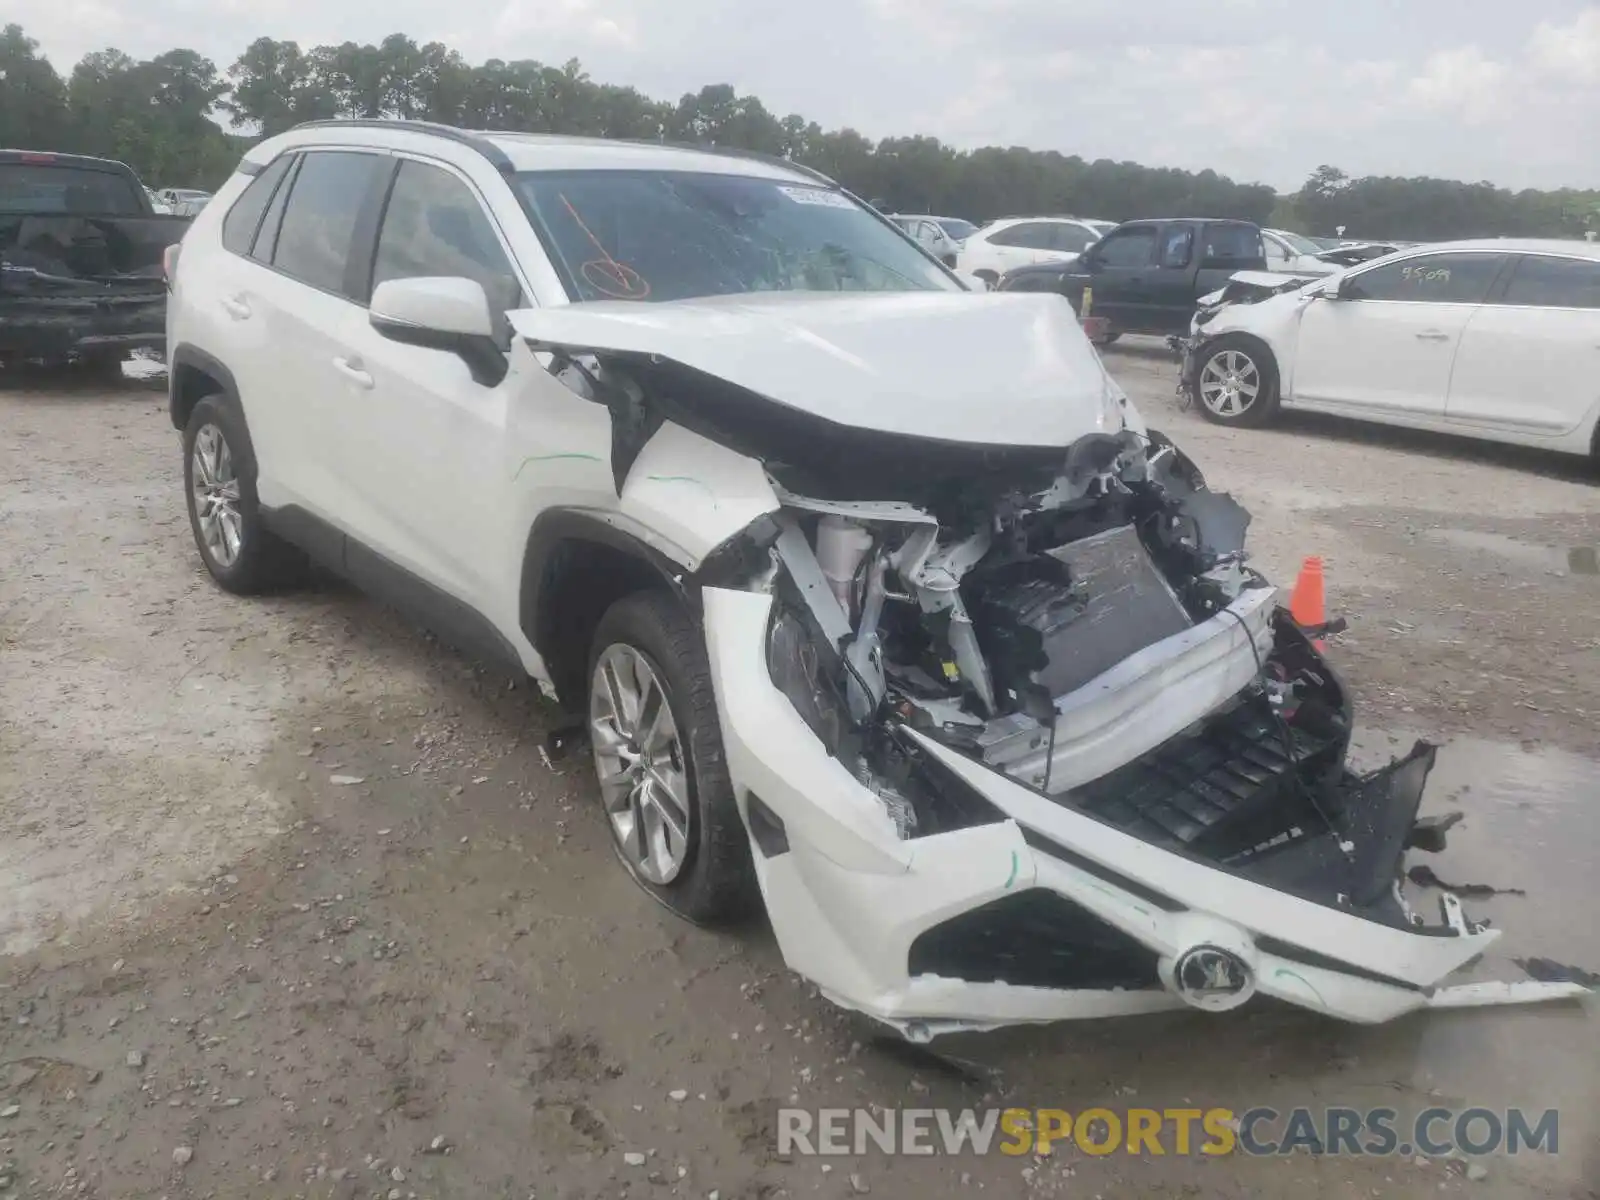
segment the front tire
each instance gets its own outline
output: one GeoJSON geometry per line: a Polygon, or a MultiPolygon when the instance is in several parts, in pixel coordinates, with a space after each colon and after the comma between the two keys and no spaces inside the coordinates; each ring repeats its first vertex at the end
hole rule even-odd
{"type": "Polygon", "coordinates": [[[1218,424],[1251,427],[1262,427],[1276,416],[1279,405],[1279,379],[1275,361],[1264,345],[1252,338],[1228,333],[1202,347],[1202,359],[1192,384],[1193,396],[1203,417],[1218,424]]]}
{"type": "Polygon", "coordinates": [[[183,431],[184,480],[191,531],[208,572],[226,592],[243,595],[259,594],[293,584],[302,577],[305,563],[301,554],[264,526],[256,489],[256,466],[247,427],[238,405],[219,393],[198,400],[183,431]]]}
{"type": "Polygon", "coordinates": [[[724,923],[746,915],[756,895],[747,833],[738,812],[724,754],[716,703],[701,628],[667,591],[632,594],[613,605],[600,620],[590,657],[589,725],[601,798],[616,853],[635,882],[664,906],[695,924],[724,923]]]}

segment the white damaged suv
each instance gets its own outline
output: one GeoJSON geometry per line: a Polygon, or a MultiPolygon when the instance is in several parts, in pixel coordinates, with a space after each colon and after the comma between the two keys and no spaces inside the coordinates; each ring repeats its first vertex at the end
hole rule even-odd
{"type": "Polygon", "coordinates": [[[1447,895],[1431,921],[1407,905],[1400,868],[1407,847],[1439,834],[1416,814],[1434,751],[1426,745],[1371,777],[1345,770],[1352,715],[1345,687],[1245,560],[1246,515],[1165,438],[1146,429],[1057,295],[975,294],[889,222],[825,179],[791,164],[715,151],[361,121],[308,124],[255,146],[169,259],[170,398],[194,536],[207,569],[230,592],[282,587],[309,555],[474,652],[528,674],[588,727],[603,808],[622,865],[651,896],[692,921],[713,921],[762,901],[787,962],[830,997],[919,1039],[955,1029],[1190,1006],[1222,1011],[1261,993],[1356,1022],[1384,1020],[1417,1008],[1560,997],[1583,989],[1529,982],[1436,987],[1496,938],[1447,895]]]}

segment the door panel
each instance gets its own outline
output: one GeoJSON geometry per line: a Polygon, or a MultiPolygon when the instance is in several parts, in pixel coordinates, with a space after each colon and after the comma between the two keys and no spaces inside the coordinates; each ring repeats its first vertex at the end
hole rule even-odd
{"type": "Polygon", "coordinates": [[[1121,229],[1110,234],[1096,246],[1093,265],[1088,270],[1089,285],[1092,289],[1091,314],[1109,319],[1115,327],[1143,328],[1148,320],[1148,311],[1154,302],[1150,284],[1157,270],[1158,226],[1148,225],[1121,229]]]}
{"type": "Polygon", "coordinates": [[[1477,306],[1468,305],[1433,305],[1317,299],[1312,300],[1302,315],[1292,385],[1294,399],[1423,415],[1444,413],[1452,366],[1461,334],[1477,306]]]}
{"type": "Polygon", "coordinates": [[[1517,261],[1498,303],[1487,303],[1475,312],[1464,333],[1450,387],[1447,415],[1453,420],[1536,436],[1554,436],[1575,431],[1600,405],[1600,262],[1530,255],[1517,261]]]}
{"type": "Polygon", "coordinates": [[[1463,332],[1503,266],[1505,255],[1456,253],[1417,256],[1346,276],[1343,298],[1311,299],[1302,314],[1291,383],[1292,399],[1417,416],[1444,415],[1453,367],[1463,332]]]}
{"type": "Polygon", "coordinates": [[[248,322],[272,351],[263,368],[263,404],[269,411],[269,427],[282,428],[284,453],[273,453],[273,468],[294,500],[322,518],[342,524],[350,505],[350,450],[341,444],[340,404],[353,386],[350,375],[335,365],[346,358],[349,332],[365,323],[365,308],[352,297],[352,250],[364,212],[372,208],[393,160],[385,155],[346,151],[307,150],[288,184],[272,201],[256,239],[254,253],[265,265],[253,268],[248,292],[231,298],[248,312],[248,322]]]}
{"type": "MultiPolygon", "coordinates": [[[[359,450],[349,466],[349,533],[382,555],[482,612],[489,612],[495,590],[490,575],[507,556],[505,529],[512,517],[503,494],[509,486],[508,384],[487,387],[474,381],[466,363],[455,353],[402,344],[377,334],[362,311],[362,319],[344,333],[347,364],[371,379],[368,386],[345,369],[339,422],[342,442],[359,450]]],[[[516,305],[521,288],[495,228],[476,192],[461,177],[437,165],[406,158],[395,177],[373,254],[372,287],[396,278],[463,277],[480,283],[497,318],[516,305]]]]}

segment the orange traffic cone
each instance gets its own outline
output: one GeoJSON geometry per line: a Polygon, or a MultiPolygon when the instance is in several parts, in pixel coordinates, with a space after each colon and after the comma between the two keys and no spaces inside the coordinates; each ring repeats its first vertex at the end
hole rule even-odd
{"type": "MultiPolygon", "coordinates": [[[[1326,624],[1325,594],[1323,564],[1321,556],[1308,556],[1304,560],[1293,589],[1290,602],[1290,613],[1295,622],[1303,628],[1320,628],[1326,624]]],[[[1321,639],[1315,639],[1313,643],[1319,651],[1325,648],[1321,639]]]]}

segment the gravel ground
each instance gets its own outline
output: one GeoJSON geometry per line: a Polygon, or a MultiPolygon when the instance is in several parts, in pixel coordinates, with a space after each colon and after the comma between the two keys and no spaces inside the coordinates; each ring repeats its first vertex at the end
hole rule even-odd
{"type": "MultiPolygon", "coordinates": [[[[59,377],[0,379],[0,1196],[612,1197],[941,1196],[1588,1196],[1599,1173],[1595,1015],[1580,1006],[1439,1015],[1366,1031],[1279,1009],[1059,1026],[938,1042],[943,1057],[909,1054],[828,1005],[786,972],[765,927],[717,935],[685,926],[646,901],[613,863],[583,762],[546,759],[542,734],[551,717],[525,686],[466,662],[356,594],[333,585],[269,602],[229,599],[204,576],[182,511],[177,447],[158,380],[104,390],[59,377]],[[1561,1156],[1466,1164],[1404,1158],[1088,1156],[1069,1146],[1045,1159],[776,1158],[772,1114],[781,1103],[816,1106],[1395,1106],[1561,1106],[1561,1156]]],[[[1252,510],[1256,564],[1287,584],[1304,554],[1324,556],[1332,610],[1352,623],[1330,650],[1356,690],[1369,758],[1418,735],[1449,742],[1428,801],[1467,810],[1462,871],[1532,893],[1490,904],[1519,950],[1600,966],[1600,940],[1586,911],[1600,839],[1592,810],[1600,707],[1600,493],[1579,465],[1307,419],[1262,432],[1218,430],[1174,403],[1172,362],[1137,342],[1107,358],[1146,414],[1252,510]]]]}

